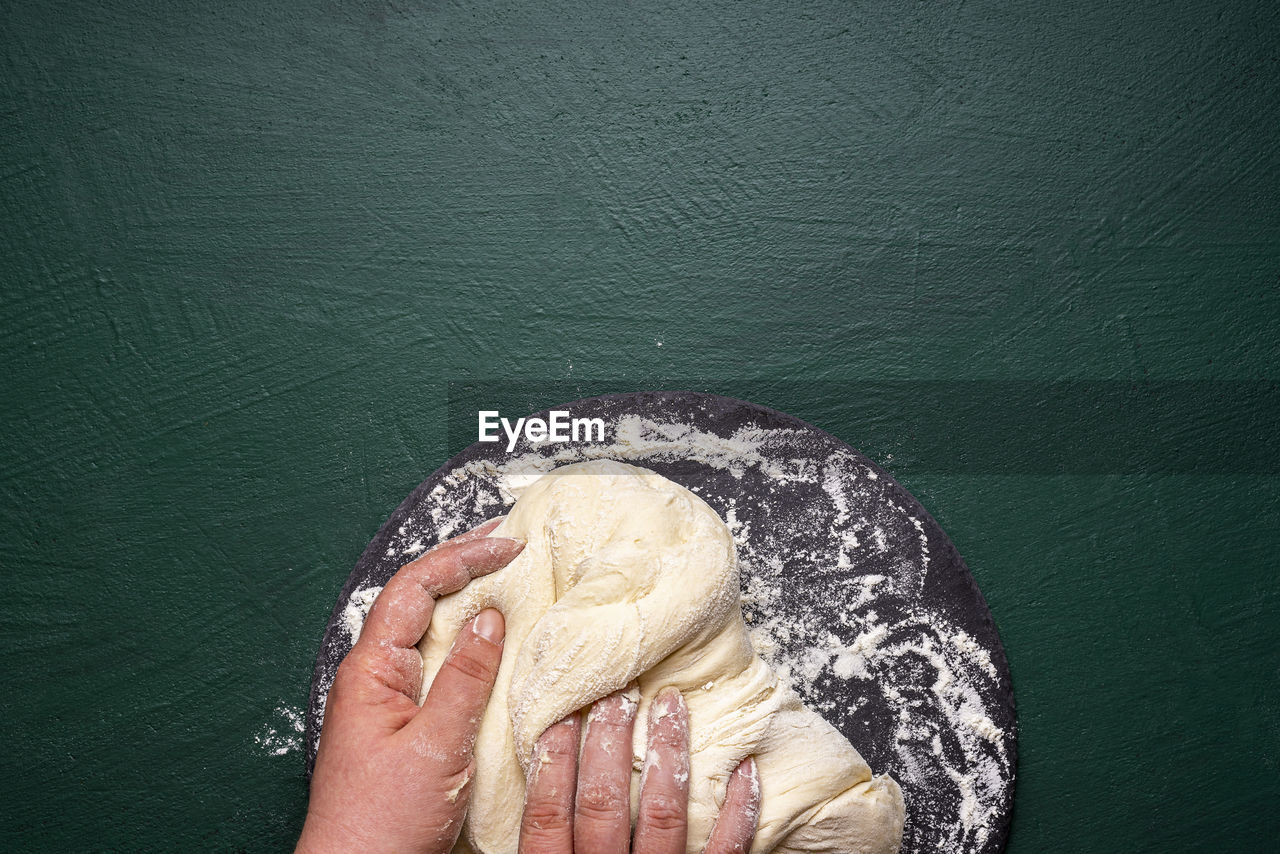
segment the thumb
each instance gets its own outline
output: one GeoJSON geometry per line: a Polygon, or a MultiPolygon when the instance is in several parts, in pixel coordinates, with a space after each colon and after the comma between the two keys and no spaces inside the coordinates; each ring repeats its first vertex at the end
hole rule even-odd
{"type": "MultiPolygon", "coordinates": [[[[474,755],[474,744],[480,720],[486,707],[500,666],[505,634],[504,617],[496,610],[491,608],[482,611],[461,629],[449,653],[433,681],[422,706],[401,733],[424,749],[422,753],[433,766],[432,771],[442,780],[466,775],[465,793],[469,793],[469,777],[474,755]]],[[[466,803],[460,795],[457,802],[466,803]]]]}

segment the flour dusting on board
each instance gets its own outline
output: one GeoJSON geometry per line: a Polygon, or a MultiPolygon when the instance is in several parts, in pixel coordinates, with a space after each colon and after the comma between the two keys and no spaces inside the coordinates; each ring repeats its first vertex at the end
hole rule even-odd
{"type": "MultiPolygon", "coordinates": [[[[908,816],[902,852],[972,854],[985,851],[992,833],[1007,820],[1014,771],[1011,756],[1013,734],[994,723],[1001,717],[991,705],[1000,677],[989,650],[945,614],[924,605],[921,594],[934,561],[924,522],[896,500],[884,478],[841,445],[806,457],[796,451],[814,438],[805,430],[744,428],[726,438],[682,423],[663,423],[630,413],[617,419],[611,443],[545,445],[500,463],[478,459],[447,472],[387,542],[385,558],[398,564],[508,508],[528,484],[555,467],[590,459],[614,459],[641,464],[695,464],[712,470],[741,489],[705,489],[685,483],[718,511],[734,535],[741,569],[743,610],[757,651],[803,699],[849,737],[877,773],[888,772],[903,786],[908,816]],[[797,584],[801,575],[820,578],[821,583],[797,584]]],[[[359,587],[342,612],[341,623],[353,643],[378,587],[359,587]]]]}
{"type": "Polygon", "coordinates": [[[350,597],[344,609],[341,620],[341,624],[348,633],[352,647],[358,641],[364,621],[378,595],[382,591],[382,586],[373,586],[356,589],[350,597]]]}

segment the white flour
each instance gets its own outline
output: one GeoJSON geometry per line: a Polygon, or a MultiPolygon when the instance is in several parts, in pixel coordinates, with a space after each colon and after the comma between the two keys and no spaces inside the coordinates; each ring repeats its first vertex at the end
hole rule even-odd
{"type": "Polygon", "coordinates": [[[341,617],[341,624],[349,636],[352,647],[358,641],[364,621],[382,588],[381,585],[355,589],[350,597],[341,617]]]}
{"type": "MultiPolygon", "coordinates": [[[[455,535],[509,507],[527,484],[557,466],[588,459],[617,459],[634,463],[692,461],[741,479],[762,477],[772,507],[788,506],[785,497],[793,487],[820,485],[829,506],[804,508],[804,516],[751,516],[755,521],[741,521],[737,497],[702,496],[719,509],[736,540],[743,582],[742,606],[756,649],[811,706],[847,734],[863,731],[878,744],[852,739],[877,772],[888,771],[903,786],[909,820],[903,852],[979,853],[1009,808],[1013,771],[1007,747],[1012,736],[996,726],[983,698],[993,696],[999,675],[988,650],[942,614],[928,610],[920,600],[932,559],[923,521],[882,495],[887,484],[850,452],[839,450],[822,458],[794,456],[797,444],[813,438],[804,430],[744,429],[727,438],[690,427],[628,415],[617,420],[612,443],[545,446],[502,463],[475,461],[448,472],[391,540],[385,556],[405,563],[432,543],[455,535]],[[891,566],[890,573],[857,574],[867,555],[891,566]],[[798,585],[792,580],[798,571],[821,576],[821,584],[798,585]]],[[[342,626],[354,641],[378,587],[356,591],[342,614],[342,626]]]]}
{"type": "Polygon", "coordinates": [[[301,750],[305,724],[302,710],[286,705],[282,700],[275,708],[276,721],[272,724],[264,725],[254,739],[257,746],[269,755],[282,756],[301,750]]]}

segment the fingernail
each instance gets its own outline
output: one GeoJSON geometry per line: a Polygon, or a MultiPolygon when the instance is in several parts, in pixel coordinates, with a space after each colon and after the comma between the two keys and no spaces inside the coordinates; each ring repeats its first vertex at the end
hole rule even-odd
{"type": "Polygon", "coordinates": [[[616,692],[612,696],[617,698],[618,707],[624,719],[629,722],[634,720],[638,707],[638,691],[633,691],[630,687],[616,692]]]}
{"type": "Polygon", "coordinates": [[[478,552],[482,552],[490,558],[495,558],[501,561],[510,562],[522,551],[526,544],[524,540],[505,537],[482,537],[466,543],[464,547],[478,552]]]}
{"type": "Polygon", "coordinates": [[[485,609],[474,618],[473,629],[477,635],[495,644],[502,642],[505,632],[503,616],[495,609],[485,609]]]}
{"type": "Polygon", "coordinates": [[[484,522],[467,532],[469,534],[475,534],[484,531],[491,531],[497,528],[506,517],[504,516],[498,516],[484,522]]]}
{"type": "Polygon", "coordinates": [[[526,542],[522,539],[503,537],[489,537],[478,541],[488,544],[488,550],[490,555],[499,560],[507,562],[513,561],[525,548],[526,542]]]}
{"type": "Polygon", "coordinates": [[[660,716],[673,713],[684,708],[685,704],[682,693],[672,685],[662,689],[655,698],[653,705],[655,712],[660,716]]]}
{"type": "Polygon", "coordinates": [[[517,551],[521,550],[526,546],[526,541],[522,539],[509,537],[489,537],[484,540],[502,546],[502,547],[513,548],[517,551]]]}

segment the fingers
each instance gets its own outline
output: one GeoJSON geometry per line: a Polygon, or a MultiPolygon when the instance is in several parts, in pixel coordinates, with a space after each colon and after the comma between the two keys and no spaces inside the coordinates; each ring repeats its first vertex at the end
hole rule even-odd
{"type": "Polygon", "coordinates": [[[637,704],[621,690],[596,702],[588,714],[577,785],[573,827],[574,850],[596,854],[627,854],[630,840],[630,787],[632,768],[632,736],[637,704]]]}
{"type": "Polygon", "coordinates": [[[454,544],[464,542],[486,536],[494,530],[506,519],[506,515],[500,515],[489,520],[470,530],[452,538],[444,541],[436,546],[436,549],[446,544],[454,544]]]}
{"type": "Polygon", "coordinates": [[[750,850],[759,821],[761,792],[758,770],[754,758],[748,757],[741,762],[729,778],[725,800],[721,808],[719,816],[702,854],[743,854],[750,850]]]}
{"type": "Polygon", "coordinates": [[[639,810],[637,818],[633,848],[634,854],[683,854],[686,845],[689,780],[689,723],[687,706],[678,689],[667,687],[660,692],[649,707],[648,747],[642,774],[639,810]]]}
{"type": "Polygon", "coordinates": [[[446,542],[401,568],[380,593],[366,619],[356,646],[390,646],[404,648],[416,646],[428,627],[437,597],[461,589],[468,581],[506,566],[525,546],[519,539],[480,537],[446,542]]]}
{"type": "Polygon", "coordinates": [[[424,750],[427,757],[437,762],[436,771],[443,775],[462,774],[470,767],[477,730],[500,666],[505,627],[502,615],[496,609],[486,609],[464,625],[431,685],[423,704],[405,730],[405,735],[424,750]]]}
{"type": "Polygon", "coordinates": [[[549,727],[536,743],[534,760],[528,775],[525,806],[521,825],[519,854],[567,854],[574,850],[573,815],[579,739],[579,721],[576,713],[549,727]]]}

